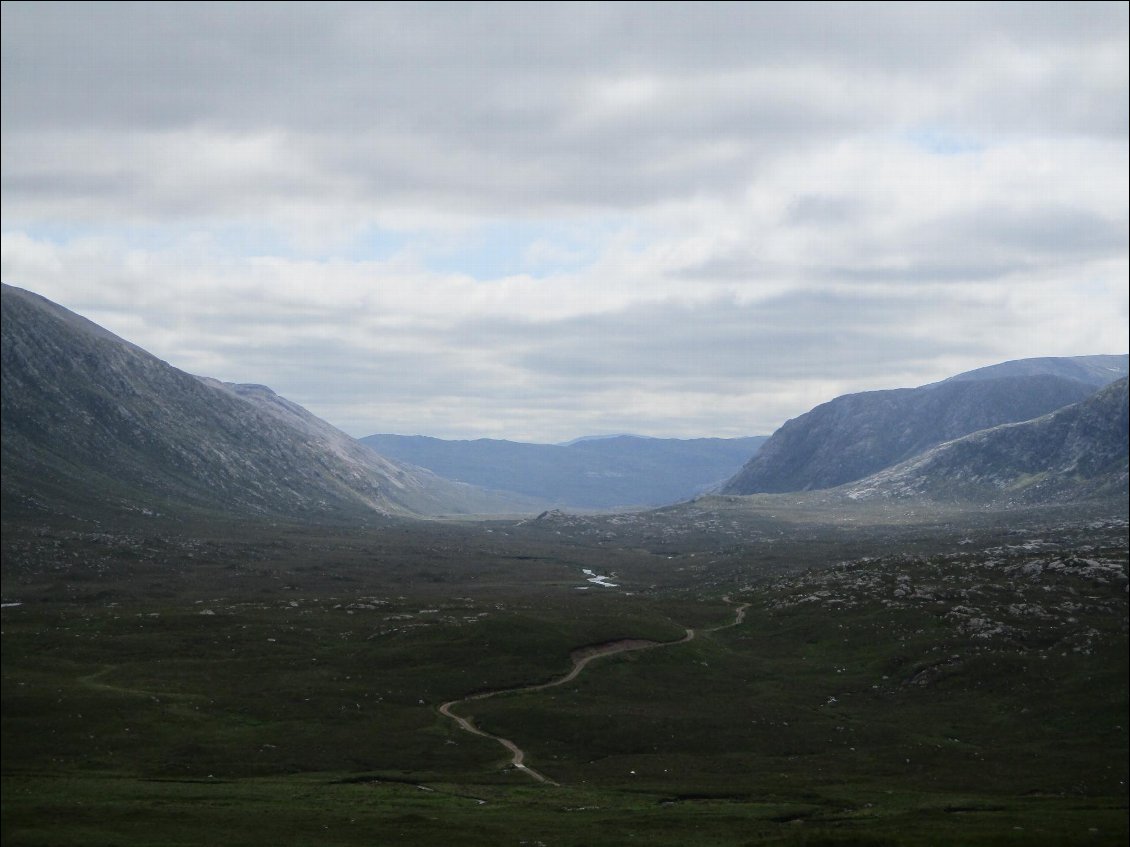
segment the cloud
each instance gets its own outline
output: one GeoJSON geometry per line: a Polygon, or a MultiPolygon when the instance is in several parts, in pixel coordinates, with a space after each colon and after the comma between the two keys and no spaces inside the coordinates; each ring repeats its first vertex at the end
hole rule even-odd
{"type": "Polygon", "coordinates": [[[465,10],[408,5],[141,6],[82,4],[7,4],[4,9],[5,211],[38,213],[34,198],[71,189],[93,215],[102,209],[154,219],[271,214],[275,206],[317,201],[337,206],[342,217],[442,205],[465,217],[541,215],[596,208],[628,209],[733,187],[776,158],[881,126],[947,130],[973,139],[1010,133],[1126,136],[1125,9],[1103,5],[1081,12],[983,7],[734,7],[543,6],[514,15],[508,7],[478,4],[465,10]]]}
{"type": "Polygon", "coordinates": [[[1127,10],[1125,4],[536,4],[119,4],[3,4],[1,193],[4,280],[59,300],[189,371],[268,384],[353,432],[393,431],[563,439],[592,431],[639,431],[662,435],[762,433],[838,392],[926,382],[969,367],[1022,356],[1125,351],[1127,341],[1127,10]]]}
{"type": "MultiPolygon", "coordinates": [[[[848,391],[924,383],[977,364],[1023,355],[1118,349],[1119,331],[1103,312],[1117,295],[1113,286],[1081,304],[1056,279],[1028,281],[1026,291],[945,283],[923,296],[922,291],[893,284],[851,288],[801,289],[752,298],[748,292],[687,296],[678,286],[653,298],[638,289],[602,291],[601,275],[587,268],[564,281],[515,278],[485,284],[463,276],[434,274],[394,259],[384,263],[271,259],[233,260],[193,267],[162,252],[146,253],[97,242],[61,246],[6,235],[4,245],[5,279],[34,277],[37,289],[186,370],[242,382],[263,382],[359,436],[376,431],[419,431],[447,437],[505,436],[554,441],[582,432],[626,429],[671,436],[765,433],[815,403],[848,391]],[[558,303],[553,290],[572,292],[558,303]]],[[[1097,268],[1094,277],[1115,278],[1118,268],[1097,268]]],[[[644,254],[637,272],[647,278],[649,257],[644,254]]]]}

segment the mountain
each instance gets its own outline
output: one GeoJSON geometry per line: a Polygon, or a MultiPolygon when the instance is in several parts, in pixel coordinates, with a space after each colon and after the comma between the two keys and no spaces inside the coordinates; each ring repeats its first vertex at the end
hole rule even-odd
{"type": "Polygon", "coordinates": [[[1086,398],[1099,386],[1125,375],[1126,356],[1022,360],[973,372],[917,388],[867,392],[841,396],[789,421],[776,431],[748,464],[723,487],[724,494],[798,491],[830,488],[858,480],[913,457],[934,446],[989,427],[1032,419],[1086,398]],[[1085,374],[1086,380],[1064,377],[1063,373],[1085,374]],[[1115,370],[1101,371],[1095,366],[1097,361],[1115,370]],[[1037,372],[1043,367],[1054,373],[1037,372]]]}
{"type": "Polygon", "coordinates": [[[592,435],[581,436],[561,443],[558,446],[571,447],[584,442],[613,439],[621,437],[627,437],[643,439],[650,438],[647,436],[636,436],[629,433],[614,433],[616,434],[592,435]]]}
{"type": "Polygon", "coordinates": [[[4,512],[19,508],[51,511],[90,510],[166,511],[189,507],[227,513],[305,517],[351,517],[529,510],[539,506],[441,479],[429,471],[388,460],[264,386],[228,384],[182,372],[101,327],[33,293],[6,285],[2,289],[2,434],[4,512]]]}
{"type": "Polygon", "coordinates": [[[844,492],[853,499],[924,497],[932,499],[1001,500],[1028,503],[1053,503],[1116,495],[1125,501],[1128,491],[1130,395],[1127,378],[1122,378],[1081,402],[1033,420],[986,429],[935,447],[908,461],[847,487],[844,492]]]}
{"type": "Polygon", "coordinates": [[[984,380],[1002,377],[1047,375],[1076,380],[1098,388],[1130,374],[1130,354],[1117,355],[1099,355],[1072,357],[1042,357],[1009,361],[980,368],[948,378],[945,382],[984,380]]]}
{"type": "Polygon", "coordinates": [[[444,477],[550,501],[557,506],[595,509],[629,506],[665,505],[695,496],[729,478],[756,452],[765,437],[680,439],[650,438],[630,435],[583,438],[562,445],[525,443],[490,439],[455,441],[427,437],[378,434],[360,440],[384,455],[425,467],[444,477]]]}

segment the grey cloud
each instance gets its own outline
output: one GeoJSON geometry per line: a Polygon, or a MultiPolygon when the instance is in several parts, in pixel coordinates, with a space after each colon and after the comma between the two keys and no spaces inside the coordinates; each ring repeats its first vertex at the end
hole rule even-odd
{"type": "Polygon", "coordinates": [[[1003,206],[985,209],[970,215],[946,222],[942,228],[952,230],[955,238],[967,243],[974,239],[987,246],[1016,251],[1024,255],[1043,254],[1075,258],[1083,257],[1094,258],[1124,253],[1130,241],[1126,219],[1118,220],[1102,217],[1086,209],[1052,206],[1016,209],[1003,206]]]}
{"type": "Polygon", "coordinates": [[[871,251],[858,250],[849,262],[840,252],[805,257],[807,262],[785,267],[764,261],[754,252],[733,251],[692,266],[680,269],[677,276],[684,279],[755,283],[787,274],[793,279],[819,283],[834,282],[859,283],[911,283],[916,284],[972,282],[985,283],[1032,271],[1040,266],[1034,257],[1014,250],[1008,257],[981,253],[972,241],[961,242],[954,238],[928,246],[893,245],[885,251],[881,247],[871,251]]]}
{"type": "MultiPolygon", "coordinates": [[[[563,433],[582,432],[593,419],[668,434],[760,432],[780,424],[780,415],[803,412],[804,408],[767,406],[747,421],[717,412],[726,402],[784,380],[795,394],[810,382],[866,386],[899,374],[924,374],[922,381],[935,377],[931,364],[938,356],[992,359],[983,346],[944,335],[929,337],[897,329],[927,320],[937,324],[977,321],[976,308],[958,299],[927,305],[915,299],[796,293],[753,305],[725,299],[695,305],[662,303],[615,313],[549,321],[494,317],[443,326],[374,330],[365,336],[311,337],[300,334],[293,315],[265,309],[256,319],[237,310],[226,318],[209,309],[191,313],[181,331],[188,343],[207,327],[214,364],[194,364],[195,369],[227,380],[262,382],[297,401],[334,411],[334,421],[361,435],[380,429],[381,410],[415,408],[421,417],[463,409],[467,418],[451,422],[446,435],[467,435],[476,426],[486,433],[515,432],[520,420],[537,419],[539,428],[560,427],[563,433]],[[636,419],[615,405],[614,398],[642,393],[658,397],[697,396],[704,407],[690,417],[667,400],[666,420],[636,419]]],[[[348,309],[327,309],[310,320],[350,326],[348,309]]],[[[192,361],[192,346],[159,351],[181,367],[192,361]]]]}
{"type": "Polygon", "coordinates": [[[948,215],[913,226],[883,252],[876,251],[882,262],[859,262],[850,266],[828,267],[827,277],[851,281],[962,282],[982,282],[1032,273],[1042,268],[1125,256],[1128,240],[1126,221],[1103,217],[1085,209],[1065,208],[1054,205],[1018,208],[998,205],[963,210],[961,214],[948,215]]]}
{"type": "MultiPolygon", "coordinates": [[[[1088,262],[1126,256],[1126,220],[1084,191],[1030,191],[992,203],[947,196],[943,204],[880,184],[883,165],[868,159],[869,145],[899,144],[921,128],[987,145],[985,185],[1009,185],[1009,142],[1034,139],[1058,179],[1095,175],[1094,156],[1110,163],[1115,190],[1125,177],[1127,5],[1114,4],[120,4],[4,3],[2,9],[2,177],[5,230],[41,222],[46,232],[99,233],[129,252],[140,242],[122,224],[162,233],[170,249],[141,245],[127,262],[40,243],[25,270],[90,295],[86,305],[133,310],[124,326],[148,326],[165,356],[222,378],[266,383],[362,435],[380,428],[380,409],[407,421],[415,413],[451,435],[560,428],[560,436],[645,428],[657,434],[758,433],[801,411],[805,385],[863,387],[904,374],[903,385],[940,377],[937,360],[994,361],[1000,326],[1015,334],[1029,319],[992,292],[1028,272],[1071,276],[1088,262]],[[382,327],[382,316],[320,298],[317,262],[299,269],[252,266],[221,247],[228,225],[270,229],[277,252],[290,218],[319,220],[314,226],[389,228],[405,214],[530,221],[595,212],[621,234],[639,231],[644,252],[608,247],[599,263],[545,285],[582,285],[595,268],[626,264],[609,297],[637,303],[612,314],[598,292],[586,316],[555,320],[511,317],[513,308],[478,304],[475,322],[428,304],[428,251],[443,235],[410,236],[402,257],[421,255],[420,291],[398,290],[399,328],[382,327]],[[978,304],[961,300],[962,285],[890,298],[836,292],[868,282],[982,282],[978,304]],[[795,292],[757,304],[706,295],[699,289],[748,290],[760,279],[795,292]],[[253,273],[240,302],[213,286],[214,302],[193,289],[205,279],[235,279],[253,273]],[[616,400],[641,393],[654,400],[644,428],[616,400]],[[757,398],[747,416],[718,412],[738,396],[757,398]],[[804,162],[814,150],[828,184],[806,179],[804,162]],[[700,302],[654,302],[652,284],[700,302]],[[695,408],[668,412],[664,397],[693,396],[695,408]],[[775,400],[764,384],[796,383],[775,400]],[[146,299],[145,287],[171,285],[184,286],[146,299]],[[59,253],[72,256],[62,270],[50,268],[59,253]]],[[[930,152],[918,149],[895,166],[931,185],[930,152]]]]}
{"type": "Polygon", "coordinates": [[[95,197],[102,195],[115,195],[126,200],[142,188],[142,179],[139,173],[116,169],[109,172],[96,172],[78,169],[70,171],[57,167],[43,169],[33,168],[23,170],[15,169],[12,174],[3,176],[3,187],[5,192],[19,196],[34,196],[42,202],[79,196],[95,197]]]}
{"type": "Polygon", "coordinates": [[[804,262],[783,269],[762,258],[755,245],[735,249],[678,271],[678,276],[687,279],[754,281],[788,273],[795,279],[860,283],[928,283],[989,282],[1030,273],[1054,265],[1124,257],[1129,241],[1126,220],[1102,216],[1090,210],[1054,205],[1013,207],[1002,204],[968,207],[956,213],[908,222],[894,237],[888,232],[882,241],[869,234],[869,209],[858,200],[807,195],[792,203],[785,217],[789,225],[833,229],[840,239],[851,233],[850,246],[805,256],[804,262]]]}
{"type": "Polygon", "coordinates": [[[818,276],[827,279],[861,283],[935,283],[990,282],[1036,269],[1036,263],[1018,258],[1007,262],[958,255],[951,258],[921,258],[889,264],[875,264],[861,263],[850,265],[835,265],[818,269],[818,276]]]}
{"type": "MultiPolygon", "coordinates": [[[[698,306],[667,304],[634,309],[623,313],[582,318],[559,323],[549,331],[541,326],[537,343],[522,359],[523,366],[538,374],[580,384],[587,380],[614,380],[625,386],[644,378],[663,381],[672,387],[723,392],[768,373],[783,379],[838,379],[880,373],[897,363],[916,361],[943,354],[969,354],[967,344],[936,337],[924,339],[897,330],[923,316],[924,305],[917,300],[806,293],[797,293],[754,304],[740,304],[726,298],[698,306]]],[[[960,301],[956,300],[947,307],[960,311],[960,301]]]]}
{"type": "Polygon", "coordinates": [[[574,74],[775,66],[816,57],[830,66],[879,68],[902,72],[960,66],[979,45],[998,39],[1031,51],[1062,45],[1085,46],[1126,28],[1125,4],[951,4],[534,4],[213,4],[55,3],[4,5],[5,116],[28,122],[85,122],[119,117],[162,125],[186,120],[279,121],[289,124],[332,117],[349,125],[367,105],[413,106],[416,119],[427,119],[435,103],[476,94],[461,106],[473,109],[510,85],[520,92],[529,78],[543,82],[574,74]]]}
{"type": "MultiPolygon", "coordinates": [[[[392,198],[481,206],[485,211],[517,213],[557,206],[632,206],[742,185],[770,159],[845,134],[904,119],[970,66],[985,67],[986,84],[955,106],[939,101],[937,119],[1023,132],[1109,132],[1125,125],[1125,81],[1069,61],[1061,73],[996,86],[987,56],[1000,45],[1053,60],[1126,37],[1123,4],[1060,6],[877,4],[563,4],[16,4],[3,5],[3,118],[6,150],[35,143],[42,129],[101,137],[110,148],[122,132],[278,133],[309,175],[290,188],[298,200],[314,200],[332,190],[381,204],[392,198]],[[657,101],[611,107],[599,121],[581,119],[593,100],[589,86],[636,78],[658,80],[657,101]],[[855,81],[853,93],[820,90],[803,77],[812,70],[834,81],[855,81]],[[783,80],[765,89],[749,90],[742,73],[776,73],[783,80]],[[896,79],[901,94],[876,96],[896,79]]],[[[147,192],[175,197],[126,197],[165,214],[231,211],[248,187],[211,185],[209,194],[191,195],[190,186],[151,184],[147,192]]],[[[5,152],[4,176],[11,209],[36,194],[47,175],[23,176],[19,161],[5,152]]],[[[87,164],[56,152],[39,162],[42,170],[71,173],[87,164]]]]}
{"type": "Polygon", "coordinates": [[[806,407],[770,397],[768,386],[783,381],[790,383],[789,396],[803,395],[809,384],[839,384],[864,388],[905,376],[905,384],[929,381],[937,357],[991,358],[982,344],[961,340],[960,335],[901,333],[898,328],[928,320],[937,325],[978,322],[978,307],[958,299],[929,305],[913,299],[869,298],[808,293],[790,295],[760,304],[740,304],[725,299],[700,305],[658,304],[617,313],[536,324],[513,321],[457,328],[448,338],[460,346],[482,343],[503,353],[522,377],[517,383],[483,381],[472,386],[499,409],[520,403],[527,413],[544,409],[548,418],[562,423],[566,432],[585,430],[584,424],[568,422],[597,416],[604,427],[684,435],[694,432],[767,432],[806,407]],[[616,399],[642,394],[670,398],[648,416],[632,420],[616,399]],[[765,395],[743,415],[719,411],[737,398],[751,393],[765,395]],[[696,397],[693,409],[673,398],[696,397]]]}
{"type": "Polygon", "coordinates": [[[801,225],[816,225],[839,224],[858,216],[866,209],[860,198],[840,195],[816,194],[805,194],[795,198],[789,206],[786,217],[789,223],[801,225]]]}

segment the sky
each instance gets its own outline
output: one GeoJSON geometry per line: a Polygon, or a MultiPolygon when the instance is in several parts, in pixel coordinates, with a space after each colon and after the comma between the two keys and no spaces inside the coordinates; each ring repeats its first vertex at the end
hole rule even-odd
{"type": "Polygon", "coordinates": [[[380,432],[557,442],[583,435],[627,432],[662,437],[759,435],[841,393],[924,384],[978,366],[1024,357],[1128,352],[1128,4],[782,4],[2,3],[2,277],[78,312],[184,370],[230,381],[266,384],[356,437],[380,432]]]}

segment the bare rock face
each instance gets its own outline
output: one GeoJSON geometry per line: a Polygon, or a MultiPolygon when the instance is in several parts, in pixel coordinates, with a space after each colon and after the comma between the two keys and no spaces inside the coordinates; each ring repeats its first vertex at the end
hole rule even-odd
{"type": "Polygon", "coordinates": [[[852,499],[925,497],[937,500],[1007,500],[1020,503],[1049,503],[1108,497],[1127,498],[1130,427],[1128,378],[1122,378],[1081,402],[1033,420],[980,431],[936,447],[915,458],[845,488],[852,499]]]}
{"type": "Polygon", "coordinates": [[[1087,398],[1098,387],[1126,375],[1127,356],[1095,356],[1073,358],[1020,360],[986,368],[919,388],[869,392],[842,396],[786,423],[763,445],[757,455],[722,488],[725,494],[800,491],[831,488],[859,480],[912,458],[940,444],[991,427],[1033,419],[1087,398]]]}
{"type": "Polygon", "coordinates": [[[228,384],[187,374],[79,316],[35,294],[5,285],[2,294],[2,448],[5,509],[24,507],[52,511],[73,507],[133,510],[185,506],[228,513],[336,518],[469,512],[505,508],[507,499],[444,480],[425,470],[388,460],[266,387],[228,384]]]}

